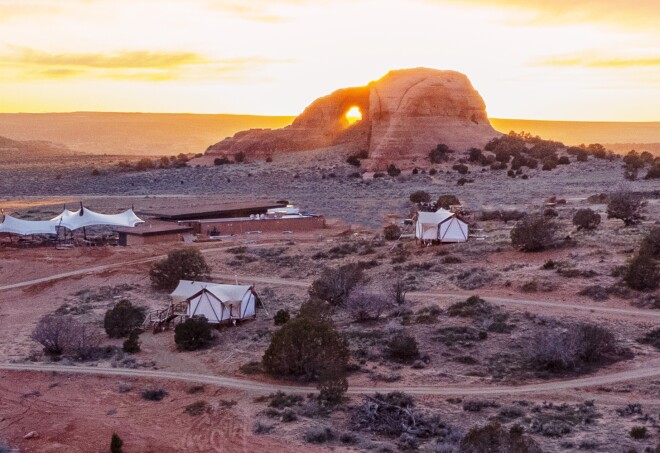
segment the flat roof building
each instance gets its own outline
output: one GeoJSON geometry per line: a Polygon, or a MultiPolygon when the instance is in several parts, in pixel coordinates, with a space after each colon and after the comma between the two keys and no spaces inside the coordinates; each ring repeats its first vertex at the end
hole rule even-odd
{"type": "Polygon", "coordinates": [[[263,202],[247,202],[243,203],[227,203],[195,207],[173,208],[166,208],[154,210],[149,210],[139,211],[139,214],[161,220],[174,221],[229,218],[246,217],[253,215],[257,215],[266,214],[269,209],[282,208],[288,205],[284,202],[275,202],[271,203],[263,202]]]}

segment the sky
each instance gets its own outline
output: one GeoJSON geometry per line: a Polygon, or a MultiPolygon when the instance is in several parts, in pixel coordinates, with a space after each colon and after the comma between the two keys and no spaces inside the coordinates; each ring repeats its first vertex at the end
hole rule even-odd
{"type": "Polygon", "coordinates": [[[0,112],[122,111],[296,115],[315,99],[343,87],[364,85],[396,68],[421,67],[455,70],[467,75],[486,102],[489,116],[498,118],[611,121],[660,121],[660,0],[387,0],[0,0],[0,112]]]}

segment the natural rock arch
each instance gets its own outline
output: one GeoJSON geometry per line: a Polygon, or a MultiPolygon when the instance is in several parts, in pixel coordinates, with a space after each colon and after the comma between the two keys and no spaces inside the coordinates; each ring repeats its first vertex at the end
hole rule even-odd
{"type": "Polygon", "coordinates": [[[417,68],[392,71],[382,78],[366,86],[340,89],[313,102],[287,127],[275,130],[257,130],[243,131],[208,148],[207,153],[211,155],[230,155],[241,151],[252,157],[263,158],[276,153],[308,150],[342,145],[349,150],[367,150],[369,157],[363,161],[367,168],[383,169],[391,162],[402,168],[428,164],[428,154],[438,144],[443,143],[456,150],[463,151],[473,147],[482,147],[499,133],[493,129],[487,117],[484,102],[465,75],[452,71],[417,68]],[[344,115],[352,106],[357,106],[362,114],[362,121],[349,125],[344,115]]]}

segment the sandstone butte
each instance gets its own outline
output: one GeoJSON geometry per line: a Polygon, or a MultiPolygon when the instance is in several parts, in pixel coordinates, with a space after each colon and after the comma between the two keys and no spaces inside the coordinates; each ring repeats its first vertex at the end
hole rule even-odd
{"type": "Polygon", "coordinates": [[[392,162],[400,168],[423,167],[429,165],[428,153],[439,144],[444,144],[457,151],[465,151],[472,147],[482,148],[491,139],[501,134],[492,128],[486,113],[485,103],[466,76],[458,72],[421,68],[393,70],[380,79],[362,87],[344,88],[316,100],[303,111],[289,126],[279,129],[254,129],[240,132],[209,147],[206,155],[230,157],[241,151],[249,158],[266,158],[283,153],[339,146],[349,152],[367,151],[369,157],[361,162],[367,170],[383,170],[392,162]],[[344,114],[356,105],[362,113],[362,120],[350,125],[344,114]]]}

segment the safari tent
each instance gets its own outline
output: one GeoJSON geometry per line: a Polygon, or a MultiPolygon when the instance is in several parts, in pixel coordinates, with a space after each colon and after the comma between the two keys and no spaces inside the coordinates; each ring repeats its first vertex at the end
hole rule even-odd
{"type": "Polygon", "coordinates": [[[431,242],[435,241],[444,242],[463,242],[467,241],[468,235],[468,225],[456,217],[454,213],[441,208],[434,212],[419,212],[415,226],[415,235],[416,239],[426,242],[431,242]]]}
{"type": "Polygon", "coordinates": [[[186,316],[191,317],[200,315],[206,317],[209,323],[215,324],[255,318],[256,314],[256,297],[252,286],[242,285],[232,285],[211,283],[182,280],[171,295],[174,303],[183,303],[186,307],[186,316]]]}

